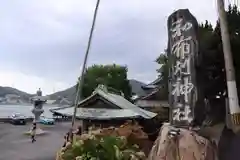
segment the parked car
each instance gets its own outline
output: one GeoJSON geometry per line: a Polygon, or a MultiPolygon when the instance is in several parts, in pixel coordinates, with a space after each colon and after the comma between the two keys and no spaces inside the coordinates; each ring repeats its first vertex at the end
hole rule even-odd
{"type": "Polygon", "coordinates": [[[16,113],[12,114],[9,118],[10,118],[10,122],[15,125],[25,125],[27,121],[27,117],[20,113],[16,113]]]}
{"type": "Polygon", "coordinates": [[[46,125],[54,125],[55,121],[53,118],[48,118],[44,116],[40,116],[40,118],[39,122],[46,125]]]}

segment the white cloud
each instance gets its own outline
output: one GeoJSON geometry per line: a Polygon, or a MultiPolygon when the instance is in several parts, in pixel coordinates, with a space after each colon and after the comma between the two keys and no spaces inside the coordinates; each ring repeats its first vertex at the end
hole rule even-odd
{"type": "MultiPolygon", "coordinates": [[[[54,87],[56,92],[74,84],[80,72],[79,68],[82,62],[86,46],[96,0],[20,0],[13,0],[9,1],[0,1],[0,8],[0,85],[11,86],[32,93],[34,93],[40,86],[44,93],[52,93],[54,87]]],[[[156,70],[158,66],[154,61],[159,54],[165,49],[167,42],[167,18],[174,10],[182,8],[188,8],[199,22],[209,21],[215,23],[217,16],[216,2],[207,0],[169,0],[165,1],[157,0],[101,0],[97,20],[95,33],[89,58],[88,65],[95,63],[100,63],[104,64],[114,62],[120,64],[127,64],[129,71],[129,77],[148,82],[154,79],[157,75],[156,70]]]]}
{"type": "Polygon", "coordinates": [[[56,81],[39,77],[32,75],[27,75],[20,72],[8,71],[1,71],[0,69],[0,82],[1,86],[8,86],[13,87],[26,92],[31,93],[36,93],[39,87],[42,90],[44,95],[53,93],[53,92],[65,89],[71,86],[70,84],[63,82],[56,81]]]}

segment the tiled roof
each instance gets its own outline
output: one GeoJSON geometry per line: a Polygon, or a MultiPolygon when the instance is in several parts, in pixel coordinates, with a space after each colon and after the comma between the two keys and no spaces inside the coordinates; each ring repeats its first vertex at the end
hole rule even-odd
{"type": "Polygon", "coordinates": [[[157,79],[150,83],[144,86],[141,87],[144,88],[149,88],[149,89],[158,87],[158,85],[159,87],[158,82],[159,84],[162,79],[162,77],[158,77],[157,79]]]}
{"type": "MultiPolygon", "coordinates": [[[[107,114],[108,116],[106,117],[118,118],[122,116],[123,117],[142,117],[146,119],[150,119],[156,116],[158,114],[151,112],[147,111],[141,108],[130,102],[120,95],[115,94],[111,93],[108,92],[105,86],[101,85],[100,86],[96,88],[92,95],[82,101],[78,104],[79,106],[90,99],[96,95],[98,95],[100,96],[111,103],[119,107],[120,108],[116,110],[110,109],[94,109],[97,110],[105,110],[106,114],[105,115],[105,118],[107,114]],[[120,115],[115,115],[118,113],[120,115]]],[[[73,107],[68,107],[68,109],[65,108],[61,109],[53,110],[58,113],[63,114],[63,112],[68,112],[66,113],[72,114],[73,112],[73,107]],[[71,110],[72,112],[69,111],[71,110]]],[[[79,108],[78,111],[79,114],[81,113],[81,109],[83,109],[83,108],[79,108]]],[[[79,115],[80,116],[83,117],[84,117],[84,115],[79,115]]],[[[100,115],[95,115],[98,117],[100,117],[100,115]]],[[[90,113],[89,116],[91,117],[90,113]]]]}
{"type": "Polygon", "coordinates": [[[143,97],[141,97],[142,100],[146,99],[155,94],[159,92],[161,88],[155,88],[152,92],[147,95],[143,97]]]}
{"type": "Polygon", "coordinates": [[[98,94],[110,102],[116,105],[117,106],[118,106],[122,109],[129,109],[136,113],[137,113],[144,118],[149,119],[150,119],[156,116],[156,113],[150,112],[143,109],[142,109],[134,104],[127,100],[123,97],[119,95],[110,93],[105,90],[98,87],[95,91],[96,94],[98,94]]]}

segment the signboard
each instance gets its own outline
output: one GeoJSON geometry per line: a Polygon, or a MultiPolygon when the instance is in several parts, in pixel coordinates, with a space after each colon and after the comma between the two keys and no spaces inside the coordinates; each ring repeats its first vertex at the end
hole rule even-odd
{"type": "Polygon", "coordinates": [[[169,99],[171,108],[170,119],[173,125],[184,126],[189,126],[192,122],[194,118],[194,108],[196,104],[197,98],[196,73],[195,75],[195,59],[198,53],[197,34],[197,30],[198,24],[194,16],[186,9],[182,10],[178,10],[168,17],[168,52],[170,67],[169,95],[169,99]]]}

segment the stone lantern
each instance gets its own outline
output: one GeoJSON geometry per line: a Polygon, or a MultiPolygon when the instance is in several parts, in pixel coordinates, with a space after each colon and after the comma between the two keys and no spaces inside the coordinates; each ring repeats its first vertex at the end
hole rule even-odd
{"type": "Polygon", "coordinates": [[[36,134],[41,134],[45,132],[40,128],[39,123],[40,117],[43,112],[44,112],[43,108],[43,104],[47,101],[46,100],[42,95],[42,92],[40,88],[39,89],[37,92],[36,96],[34,96],[31,100],[31,101],[33,105],[32,114],[33,112],[34,116],[33,122],[35,122],[37,127],[36,132],[36,134]]]}

